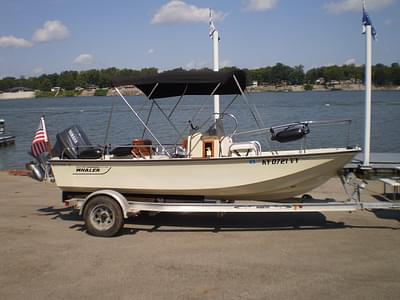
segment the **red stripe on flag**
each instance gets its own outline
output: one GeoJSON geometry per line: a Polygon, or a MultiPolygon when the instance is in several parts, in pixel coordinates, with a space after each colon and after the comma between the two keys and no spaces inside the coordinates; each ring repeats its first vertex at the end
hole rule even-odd
{"type": "Polygon", "coordinates": [[[32,155],[35,157],[39,156],[42,153],[48,151],[48,147],[47,136],[46,132],[44,131],[44,127],[42,123],[42,119],[44,123],[44,121],[42,118],[39,124],[39,125],[32,142],[31,149],[32,155]]]}

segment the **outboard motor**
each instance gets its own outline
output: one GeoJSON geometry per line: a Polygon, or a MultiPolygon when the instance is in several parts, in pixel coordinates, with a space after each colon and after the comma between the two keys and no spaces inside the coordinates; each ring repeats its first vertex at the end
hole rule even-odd
{"type": "Polygon", "coordinates": [[[56,136],[56,142],[54,146],[52,151],[54,155],[63,158],[75,159],[79,158],[88,159],[93,159],[100,158],[102,154],[102,150],[98,147],[92,145],[85,133],[79,125],[74,125],[59,133],[56,136]]]}
{"type": "Polygon", "coordinates": [[[25,165],[26,169],[31,171],[32,173],[32,177],[37,180],[41,182],[44,180],[45,173],[42,167],[38,164],[31,162],[32,163],[28,163],[25,165]]]}
{"type": "Polygon", "coordinates": [[[307,124],[305,123],[297,123],[293,124],[280,126],[270,128],[271,138],[271,140],[275,140],[281,143],[284,143],[298,140],[302,138],[310,132],[310,130],[307,124]]]}
{"type": "Polygon", "coordinates": [[[26,164],[25,167],[26,169],[31,171],[31,177],[41,182],[42,181],[53,177],[52,171],[49,164],[50,157],[51,159],[50,153],[46,152],[43,152],[36,157],[35,156],[36,162],[31,161],[31,162],[26,164]]]}

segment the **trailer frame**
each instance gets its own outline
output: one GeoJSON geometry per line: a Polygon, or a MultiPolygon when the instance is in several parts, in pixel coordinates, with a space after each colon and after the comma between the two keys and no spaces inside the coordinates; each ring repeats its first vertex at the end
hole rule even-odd
{"type": "Polygon", "coordinates": [[[361,193],[365,188],[366,182],[358,180],[351,172],[345,176],[341,176],[341,181],[348,198],[346,201],[336,201],[333,199],[327,199],[323,200],[315,199],[308,195],[286,202],[251,201],[245,200],[230,201],[215,199],[194,200],[189,198],[176,200],[168,198],[156,197],[145,198],[145,200],[122,194],[117,191],[109,189],[99,190],[85,196],[69,198],[63,200],[66,206],[79,210],[79,215],[83,216],[88,232],[93,235],[109,237],[118,234],[123,226],[123,219],[138,215],[142,212],[148,212],[153,214],[162,213],[217,213],[221,215],[227,213],[284,213],[291,212],[295,213],[316,212],[351,212],[359,210],[392,209],[400,209],[400,201],[394,202],[365,202],[361,201],[361,193]],[[92,201],[96,201],[97,206],[89,205],[92,201]],[[348,190],[350,186],[352,190],[348,190]]]}

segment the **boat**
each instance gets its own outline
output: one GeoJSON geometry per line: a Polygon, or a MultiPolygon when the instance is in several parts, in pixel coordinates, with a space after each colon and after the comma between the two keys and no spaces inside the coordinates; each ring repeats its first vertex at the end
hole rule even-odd
{"type": "MultiPolygon", "coordinates": [[[[172,71],[139,78],[118,78],[114,80],[115,90],[144,129],[147,138],[142,137],[134,140],[128,145],[113,147],[107,143],[103,146],[93,145],[80,126],[72,126],[58,134],[50,164],[57,185],[63,192],[63,199],[79,194],[87,194],[100,190],[109,189],[127,196],[149,197],[151,199],[190,199],[250,200],[283,201],[310,191],[338,173],[362,149],[358,147],[322,148],[308,149],[305,142],[299,148],[291,150],[262,149],[262,143],[258,140],[254,140],[253,135],[260,134],[270,142],[281,143],[305,140],[312,126],[320,124],[327,125],[329,121],[305,121],[264,128],[262,119],[245,94],[246,82],[245,74],[241,69],[228,72],[198,71],[172,71]],[[172,122],[170,117],[185,95],[233,95],[233,99],[222,112],[209,113],[211,125],[207,130],[201,126],[195,126],[190,120],[183,129],[178,129],[172,122]],[[170,144],[162,144],[148,124],[152,108],[146,120],[141,118],[136,110],[120,92],[119,86],[133,85],[141,90],[151,104],[160,110],[178,137],[170,144]],[[235,116],[228,112],[231,104],[239,98],[244,99],[255,122],[256,129],[245,132],[237,132],[239,122],[235,116]],[[163,98],[177,97],[177,102],[171,112],[165,112],[159,104],[163,98]],[[224,123],[228,119],[235,124],[229,133],[224,130],[224,123]],[[244,136],[249,136],[249,140],[243,140],[244,136]]],[[[350,120],[334,120],[333,124],[350,120]]]]}
{"type": "Polygon", "coordinates": [[[7,146],[15,143],[15,136],[11,135],[5,133],[5,121],[4,119],[0,119],[0,146],[7,146]]]}

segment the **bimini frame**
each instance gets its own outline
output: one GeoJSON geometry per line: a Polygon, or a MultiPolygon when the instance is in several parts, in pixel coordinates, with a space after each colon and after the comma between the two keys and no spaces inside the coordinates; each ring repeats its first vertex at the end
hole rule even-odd
{"type": "MultiPolygon", "coordinates": [[[[183,129],[179,130],[171,119],[172,115],[185,95],[206,95],[211,97],[217,94],[227,95],[230,94],[234,95],[233,99],[229,102],[221,113],[215,118],[215,114],[211,115],[196,129],[201,129],[212,119],[214,119],[213,127],[217,130],[217,123],[222,122],[223,116],[228,115],[226,112],[236,100],[240,94],[257,126],[255,130],[231,133],[230,137],[236,136],[262,134],[264,135],[266,143],[273,153],[278,153],[271,145],[267,137],[271,130],[275,130],[298,124],[323,126],[324,125],[341,124],[348,123],[347,144],[349,144],[351,120],[309,121],[298,122],[276,126],[266,127],[256,106],[250,102],[245,93],[246,81],[243,71],[238,70],[227,72],[199,71],[187,71],[167,72],[148,77],[132,78],[117,78],[114,82],[114,88],[118,94],[129,108],[142,125],[144,127],[142,137],[142,139],[147,131],[168,157],[172,157],[172,155],[151,130],[148,126],[154,105],[159,110],[177,134],[177,138],[175,144],[177,145],[191,124],[190,120],[183,129]],[[127,84],[134,85],[142,91],[146,99],[152,103],[146,120],[143,120],[138,113],[122,94],[118,86],[127,84]],[[162,109],[156,99],[170,97],[179,96],[178,100],[169,113],[162,109]]],[[[206,101],[202,101],[201,108],[194,113],[191,120],[195,120],[197,116],[204,108],[206,101]]],[[[305,152],[306,148],[306,137],[305,135],[300,149],[305,152]]]]}
{"type": "MultiPolygon", "coordinates": [[[[155,105],[175,131],[178,136],[176,143],[183,137],[184,133],[188,128],[189,123],[184,129],[180,131],[171,120],[171,117],[184,96],[189,95],[205,95],[209,96],[220,95],[235,95],[233,99],[219,116],[225,115],[228,108],[232,105],[240,94],[244,100],[259,129],[264,127],[262,119],[256,107],[251,105],[244,92],[246,85],[246,79],[243,71],[238,70],[227,72],[197,71],[188,71],[170,72],[158,74],[152,77],[140,78],[117,78],[114,82],[114,88],[119,96],[120,96],[144,128],[143,135],[147,131],[156,142],[170,158],[171,155],[148,126],[153,107],[155,105]],[[151,108],[145,122],[123,95],[117,86],[126,85],[134,85],[140,89],[151,103],[151,108]],[[170,97],[179,96],[178,100],[172,109],[168,114],[163,110],[155,99],[170,97]],[[181,93],[175,92],[176,90],[181,91],[181,93]]],[[[199,112],[203,110],[206,101],[203,101],[201,109],[196,111],[192,119],[196,118],[199,112]]],[[[204,121],[200,127],[203,127],[207,122],[211,120],[212,116],[204,121]]],[[[218,121],[218,118],[215,118],[214,127],[218,121]]]]}

